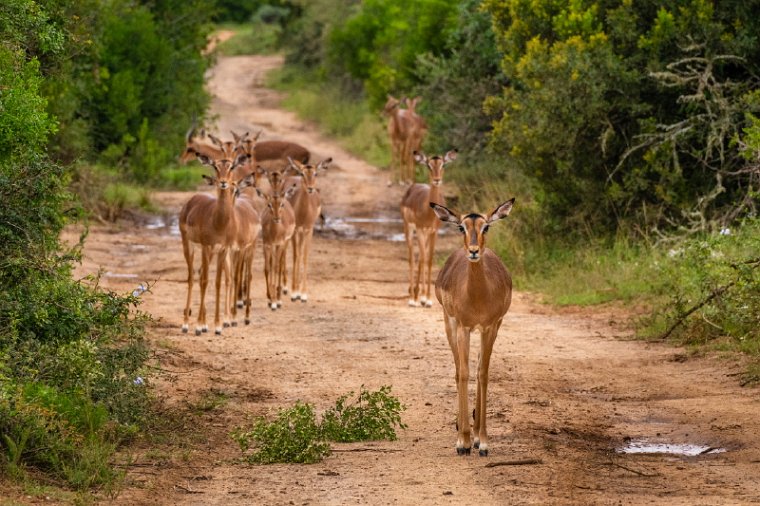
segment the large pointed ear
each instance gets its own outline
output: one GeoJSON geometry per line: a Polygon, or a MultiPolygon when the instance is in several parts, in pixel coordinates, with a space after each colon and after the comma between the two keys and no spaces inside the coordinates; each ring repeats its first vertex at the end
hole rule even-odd
{"type": "Polygon", "coordinates": [[[317,166],[317,170],[327,170],[328,165],[332,162],[332,158],[330,157],[328,158],[323,160],[319,162],[317,166]]]}
{"type": "Polygon", "coordinates": [[[233,163],[233,168],[243,164],[249,160],[250,159],[250,155],[246,153],[241,153],[236,156],[236,157],[233,163]]]}
{"type": "Polygon", "coordinates": [[[198,136],[201,139],[205,139],[207,135],[205,128],[201,128],[199,133],[198,136]]]}
{"type": "Polygon", "coordinates": [[[429,204],[433,210],[440,221],[457,224],[461,223],[459,217],[453,212],[444,206],[437,204],[431,201],[429,204]]]}
{"type": "Polygon", "coordinates": [[[288,166],[285,168],[286,172],[291,170],[298,174],[299,175],[303,176],[303,164],[295,160],[293,160],[289,155],[287,158],[288,162],[288,166]]]}
{"type": "Polygon", "coordinates": [[[416,96],[408,101],[408,107],[411,109],[415,109],[421,100],[422,96],[416,96]]]}
{"type": "Polygon", "coordinates": [[[458,150],[454,149],[449,151],[444,155],[444,163],[447,163],[452,161],[456,159],[458,155],[458,150]]]}
{"type": "Polygon", "coordinates": [[[288,199],[297,191],[298,187],[297,183],[293,183],[284,193],[285,198],[288,199]]]}
{"type": "Polygon", "coordinates": [[[219,147],[222,148],[223,146],[223,144],[221,140],[217,137],[212,134],[208,134],[209,139],[215,144],[219,147]]]}
{"type": "Polygon", "coordinates": [[[215,178],[212,177],[204,174],[202,177],[207,183],[209,185],[214,185],[216,181],[215,178]]]}
{"type": "Polygon", "coordinates": [[[489,216],[487,220],[489,224],[506,217],[510,214],[515,200],[515,197],[498,206],[489,216]]]}
{"type": "Polygon", "coordinates": [[[236,133],[237,132],[230,130],[232,131],[230,131],[233,137],[235,144],[239,144],[248,134],[247,132],[241,136],[236,133]]]}
{"type": "Polygon", "coordinates": [[[240,180],[237,184],[238,190],[253,186],[253,176],[252,174],[248,174],[240,180]]]}
{"type": "Polygon", "coordinates": [[[263,132],[263,130],[261,130],[255,134],[252,138],[253,141],[258,141],[263,132]]]}
{"type": "Polygon", "coordinates": [[[214,162],[212,158],[206,155],[196,151],[195,152],[196,157],[202,164],[207,165],[213,165],[214,162]]]}
{"type": "Polygon", "coordinates": [[[413,152],[414,160],[418,163],[423,165],[427,165],[428,160],[424,153],[416,151],[413,152]]]}
{"type": "Polygon", "coordinates": [[[265,168],[260,165],[257,165],[255,169],[256,173],[260,176],[268,176],[268,172],[265,168]]]}

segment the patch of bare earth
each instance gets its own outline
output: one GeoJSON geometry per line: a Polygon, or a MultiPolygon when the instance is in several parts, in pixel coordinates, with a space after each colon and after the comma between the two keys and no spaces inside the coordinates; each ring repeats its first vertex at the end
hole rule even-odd
{"type": "MultiPolygon", "coordinates": [[[[138,447],[117,504],[462,504],[747,504],[760,501],[760,407],[757,390],[738,388],[732,364],[715,358],[689,358],[670,346],[632,341],[614,313],[552,311],[518,292],[498,337],[492,358],[488,418],[491,441],[489,458],[455,455],[455,389],[453,360],[446,341],[441,309],[407,308],[406,246],[387,238],[401,231],[397,211],[402,188],[384,186],[388,176],[350,155],[278,106],[276,93],[262,87],[264,72],[281,64],[277,57],[221,57],[209,80],[220,132],[264,129],[264,139],[287,138],[309,147],[318,158],[332,156],[336,163],[320,181],[326,216],[330,219],[384,216],[392,222],[358,236],[326,230],[317,234],[311,254],[309,303],[286,303],[280,312],[266,310],[260,251],[256,262],[253,324],[226,329],[221,337],[206,333],[198,337],[180,332],[186,288],[186,271],[179,238],[174,229],[132,226],[96,227],[89,233],[81,275],[101,268],[111,273],[101,283],[120,292],[130,290],[139,282],[157,280],[141,307],[157,318],[148,338],[161,349],[161,366],[176,373],[158,382],[156,391],[185,415],[183,430],[193,434],[155,449],[138,447]],[[334,453],[320,464],[252,466],[239,463],[240,452],[228,433],[252,416],[272,413],[301,399],[326,410],[340,394],[365,386],[373,390],[388,384],[407,407],[402,419],[410,427],[395,441],[334,446],[334,453]],[[665,454],[632,455],[615,452],[631,438],[725,449],[691,457],[665,454]]],[[[162,193],[155,196],[174,216],[191,193],[162,193]]],[[[456,235],[443,235],[437,250],[448,252],[459,246],[456,235]]]]}

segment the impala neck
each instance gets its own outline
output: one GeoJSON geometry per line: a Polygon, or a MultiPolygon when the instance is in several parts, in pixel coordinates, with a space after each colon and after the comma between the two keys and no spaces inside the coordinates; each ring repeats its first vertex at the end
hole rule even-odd
{"type": "Polygon", "coordinates": [[[227,226],[229,222],[233,219],[234,198],[232,185],[226,189],[218,189],[217,194],[217,204],[214,209],[213,223],[215,228],[219,230],[227,226]]]}
{"type": "MultiPolygon", "coordinates": [[[[432,178],[429,184],[430,187],[428,201],[443,205],[442,192],[442,181],[437,185],[433,184],[432,178]]],[[[433,209],[430,209],[431,214],[433,209]]]]}

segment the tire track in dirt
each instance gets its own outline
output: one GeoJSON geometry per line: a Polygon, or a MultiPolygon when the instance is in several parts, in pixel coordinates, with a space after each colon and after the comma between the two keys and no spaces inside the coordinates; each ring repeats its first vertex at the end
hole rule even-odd
{"type": "MultiPolygon", "coordinates": [[[[139,280],[158,280],[141,307],[158,318],[148,338],[165,351],[162,366],[183,372],[158,382],[156,388],[170,405],[181,407],[216,392],[227,401],[190,419],[198,433],[180,447],[138,450],[117,504],[451,504],[467,501],[484,505],[515,504],[747,504],[760,501],[758,390],[740,389],[728,374],[739,366],[716,358],[684,360],[683,350],[629,340],[620,315],[613,309],[556,311],[536,303],[529,295],[517,293],[494,347],[489,388],[490,457],[456,457],[454,366],[445,336],[440,305],[427,309],[406,307],[406,248],[402,243],[379,239],[337,238],[331,233],[316,234],[311,257],[311,297],[307,304],[288,302],[275,314],[266,310],[260,250],[256,259],[253,325],[226,329],[223,336],[180,334],[186,284],[180,240],[170,227],[154,229],[124,225],[92,228],[79,274],[95,272],[99,267],[116,274],[136,274],[138,278],[104,277],[100,283],[118,291],[131,290],[139,280]],[[342,445],[327,460],[315,465],[246,466],[236,462],[240,452],[228,433],[252,415],[271,413],[300,399],[325,409],[341,394],[363,385],[373,390],[387,383],[408,408],[402,418],[409,427],[397,441],[342,445]],[[693,457],[661,455],[621,455],[614,451],[628,437],[722,447],[729,451],[693,457]],[[540,459],[542,464],[485,468],[485,464],[525,458],[540,459]]],[[[281,64],[280,57],[222,57],[209,77],[220,132],[263,127],[266,139],[286,138],[310,147],[318,158],[332,156],[336,164],[320,182],[328,217],[396,216],[402,189],[385,187],[386,175],[340,149],[293,115],[277,108],[278,94],[263,87],[263,73],[281,64]]],[[[157,193],[156,199],[174,216],[190,193],[157,193]]],[[[457,236],[443,236],[437,251],[448,252],[459,246],[457,236]]],[[[390,235],[401,230],[394,222],[378,233],[390,235]]],[[[479,339],[475,338],[471,357],[476,357],[479,339]]]]}

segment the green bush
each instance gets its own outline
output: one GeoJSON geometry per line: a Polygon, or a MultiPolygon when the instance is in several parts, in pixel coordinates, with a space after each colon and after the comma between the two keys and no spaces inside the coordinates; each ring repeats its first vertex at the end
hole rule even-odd
{"type": "Polygon", "coordinates": [[[280,410],[274,420],[270,421],[263,417],[256,418],[250,428],[239,428],[231,435],[239,444],[248,463],[317,463],[330,454],[329,441],[342,442],[351,442],[369,440],[396,440],[396,427],[403,429],[407,428],[401,421],[400,414],[405,408],[396,397],[390,394],[391,386],[384,386],[375,392],[366,391],[362,385],[357,399],[351,399],[353,391],[338,398],[334,407],[325,412],[320,423],[317,419],[313,405],[299,401],[293,407],[280,410]]]}
{"type": "Polygon", "coordinates": [[[337,398],[336,405],[325,412],[322,417],[322,436],[331,441],[342,442],[352,442],[370,440],[388,440],[392,441],[397,439],[395,428],[405,429],[407,427],[401,421],[400,413],[405,409],[396,397],[390,395],[391,386],[384,386],[375,392],[368,391],[362,386],[357,397],[353,399],[354,391],[337,398]]]}
{"type": "Polygon", "coordinates": [[[270,422],[263,418],[257,419],[249,430],[238,430],[232,436],[239,444],[243,453],[253,450],[244,458],[251,463],[317,463],[330,453],[330,445],[323,440],[320,427],[316,420],[316,416],[312,404],[297,402],[295,406],[280,410],[274,420],[270,422]]]}

